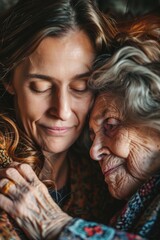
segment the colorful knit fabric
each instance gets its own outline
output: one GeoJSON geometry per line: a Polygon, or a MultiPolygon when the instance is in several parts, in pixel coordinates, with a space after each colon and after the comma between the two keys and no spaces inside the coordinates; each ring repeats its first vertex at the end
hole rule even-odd
{"type": "Polygon", "coordinates": [[[64,230],[61,234],[59,240],[65,240],[69,239],[80,240],[86,239],[95,240],[134,240],[147,239],[160,240],[160,229],[159,225],[160,221],[160,174],[157,174],[149,179],[133,196],[123,208],[113,217],[108,225],[98,224],[100,223],[86,221],[81,219],[74,219],[66,226],[64,230]]]}

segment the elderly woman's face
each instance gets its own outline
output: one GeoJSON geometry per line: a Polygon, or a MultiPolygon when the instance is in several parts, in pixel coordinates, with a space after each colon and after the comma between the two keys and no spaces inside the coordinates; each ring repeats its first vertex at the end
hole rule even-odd
{"type": "Polygon", "coordinates": [[[113,95],[107,94],[101,94],[96,100],[90,119],[90,134],[93,142],[90,151],[90,155],[94,160],[98,160],[111,194],[115,197],[121,199],[126,199],[132,195],[145,180],[160,169],[160,136],[152,130],[147,128],[127,126],[123,121],[123,117],[121,111],[121,100],[115,99],[113,95]]]}
{"type": "Polygon", "coordinates": [[[72,31],[62,37],[49,37],[43,40],[34,52],[23,62],[15,69],[11,85],[9,85],[7,89],[10,93],[15,95],[17,116],[21,121],[28,135],[38,143],[42,148],[44,150],[51,153],[60,153],[66,151],[73,144],[80,134],[84,124],[86,116],[89,110],[93,96],[91,91],[87,88],[87,82],[91,69],[91,65],[95,55],[94,50],[90,41],[86,34],[82,31],[72,31]]]}

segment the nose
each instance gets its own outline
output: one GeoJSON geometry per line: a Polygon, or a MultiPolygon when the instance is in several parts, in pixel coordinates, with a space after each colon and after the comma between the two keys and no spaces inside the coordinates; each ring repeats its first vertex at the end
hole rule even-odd
{"type": "Polygon", "coordinates": [[[50,109],[50,113],[63,121],[68,120],[70,117],[72,113],[72,104],[71,97],[67,91],[66,89],[60,89],[58,93],[57,91],[56,95],[55,93],[52,99],[52,108],[50,109]]]}
{"type": "Polygon", "coordinates": [[[95,160],[99,161],[103,159],[105,155],[109,155],[110,153],[110,151],[108,147],[103,144],[103,142],[98,135],[96,138],[95,136],[95,138],[90,149],[90,155],[93,160],[95,160]]]}

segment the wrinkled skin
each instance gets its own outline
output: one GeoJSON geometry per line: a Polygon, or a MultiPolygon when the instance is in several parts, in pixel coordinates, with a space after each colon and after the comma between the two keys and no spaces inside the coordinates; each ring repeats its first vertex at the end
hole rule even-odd
{"type": "Polygon", "coordinates": [[[30,239],[55,239],[61,230],[71,219],[67,214],[63,213],[59,207],[54,202],[49,194],[47,189],[45,185],[39,180],[30,166],[26,164],[21,164],[13,168],[9,168],[3,171],[1,175],[2,179],[0,182],[0,192],[2,189],[10,179],[15,183],[10,186],[8,193],[0,194],[0,207],[4,209],[8,213],[15,219],[18,224],[30,239]]]}
{"type": "Polygon", "coordinates": [[[121,110],[121,100],[108,93],[102,93],[96,100],[90,119],[90,134],[93,142],[90,151],[91,159],[98,160],[110,192],[113,196],[119,199],[128,199],[138,189],[141,184],[160,169],[160,135],[155,130],[144,127],[140,127],[130,126],[125,123],[121,110]]]}

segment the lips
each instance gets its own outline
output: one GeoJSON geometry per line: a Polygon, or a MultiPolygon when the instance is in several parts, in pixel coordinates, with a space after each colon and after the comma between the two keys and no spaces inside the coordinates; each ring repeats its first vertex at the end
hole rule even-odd
{"type": "Polygon", "coordinates": [[[73,127],[68,127],[64,126],[62,127],[56,126],[52,127],[44,126],[41,125],[42,128],[50,135],[62,135],[69,132],[73,127]]]}
{"type": "Polygon", "coordinates": [[[103,171],[102,169],[102,171],[106,178],[106,176],[108,176],[116,171],[119,167],[123,165],[122,163],[120,164],[119,164],[115,166],[110,168],[111,169],[105,170],[103,171]]]}
{"type": "Polygon", "coordinates": [[[51,127],[46,127],[47,129],[55,131],[64,131],[70,129],[70,127],[55,127],[49,128],[51,127]]]}

